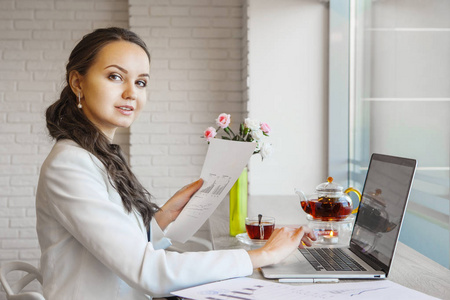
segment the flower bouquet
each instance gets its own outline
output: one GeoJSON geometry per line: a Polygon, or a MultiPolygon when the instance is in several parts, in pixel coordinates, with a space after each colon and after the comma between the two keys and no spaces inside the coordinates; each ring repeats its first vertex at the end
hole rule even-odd
{"type": "Polygon", "coordinates": [[[246,118],[239,126],[239,133],[235,134],[229,126],[231,121],[231,115],[222,112],[216,120],[217,129],[213,127],[208,127],[204,132],[204,138],[209,142],[213,138],[215,138],[218,133],[222,128],[226,135],[222,135],[221,139],[245,142],[256,142],[257,144],[254,154],[260,153],[262,159],[269,157],[273,151],[271,144],[263,141],[263,137],[268,137],[271,130],[270,126],[266,123],[258,121],[254,119],[246,118]]]}
{"type": "MultiPolygon", "coordinates": [[[[229,126],[231,122],[231,118],[229,114],[221,113],[216,120],[217,129],[213,127],[208,127],[204,132],[203,136],[208,142],[212,139],[216,137],[219,131],[223,130],[225,134],[221,136],[222,139],[234,141],[247,142],[256,142],[257,145],[253,154],[260,154],[262,159],[263,160],[272,154],[272,145],[262,140],[270,135],[271,129],[267,123],[260,122],[254,119],[247,118],[239,126],[239,131],[236,135],[229,126]]],[[[230,197],[230,235],[235,236],[238,234],[246,232],[245,227],[245,219],[247,216],[248,180],[247,167],[244,169],[237,181],[234,184],[229,193],[230,197]]]]}

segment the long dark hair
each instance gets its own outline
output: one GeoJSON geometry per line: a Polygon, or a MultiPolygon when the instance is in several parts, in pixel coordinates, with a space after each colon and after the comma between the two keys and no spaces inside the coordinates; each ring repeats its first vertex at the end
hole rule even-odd
{"type": "Polygon", "coordinates": [[[146,53],[150,62],[150,55],[144,42],[134,33],[126,29],[111,27],[96,30],[89,34],[85,35],[72,51],[66,67],[66,84],[61,93],[59,100],[47,108],[46,115],[47,127],[51,136],[58,141],[62,139],[71,139],[98,158],[104,165],[108,173],[110,182],[120,195],[125,208],[130,213],[134,207],[140,213],[146,226],[148,226],[154,214],[159,210],[158,206],[150,201],[151,194],[142,186],[133,173],[125,159],[122,151],[118,145],[111,144],[107,137],[86,117],[82,110],[77,107],[77,97],[72,90],[69,84],[69,79],[71,71],[78,71],[81,75],[85,75],[101,49],[112,42],[121,40],[131,42],[141,47],[146,53]]]}

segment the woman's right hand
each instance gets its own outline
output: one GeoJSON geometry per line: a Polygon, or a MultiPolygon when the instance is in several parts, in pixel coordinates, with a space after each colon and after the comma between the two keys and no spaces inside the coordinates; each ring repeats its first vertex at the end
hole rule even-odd
{"type": "Polygon", "coordinates": [[[296,229],[287,227],[283,227],[275,230],[264,246],[258,249],[248,251],[251,260],[254,268],[258,268],[264,266],[278,263],[289,255],[299,247],[302,249],[303,245],[310,246],[312,245],[312,241],[316,241],[316,237],[311,229],[305,226],[303,226],[296,229]]]}
{"type": "Polygon", "coordinates": [[[185,186],[175,193],[161,208],[155,215],[155,218],[160,228],[163,230],[172,222],[176,219],[183,209],[184,207],[191,198],[195,192],[200,189],[203,183],[203,178],[196,181],[185,186]]]}

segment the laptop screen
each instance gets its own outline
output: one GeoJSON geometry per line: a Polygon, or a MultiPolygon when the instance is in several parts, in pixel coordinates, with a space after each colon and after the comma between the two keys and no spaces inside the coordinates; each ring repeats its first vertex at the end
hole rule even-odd
{"type": "Polygon", "coordinates": [[[352,249],[380,265],[387,274],[393,257],[408,199],[415,171],[416,164],[416,160],[395,157],[377,154],[373,154],[367,174],[360,205],[351,240],[350,245],[352,249]]]}

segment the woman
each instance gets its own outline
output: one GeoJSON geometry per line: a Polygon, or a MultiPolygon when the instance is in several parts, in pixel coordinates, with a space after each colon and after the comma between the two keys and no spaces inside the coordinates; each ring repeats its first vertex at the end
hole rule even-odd
{"type": "Polygon", "coordinates": [[[85,36],[73,50],[66,68],[66,85],[62,91],[59,100],[48,108],[46,114],[48,130],[56,142],[42,167],[37,192],[36,206],[37,214],[37,232],[42,253],[41,262],[44,295],[47,300],[58,299],[147,299],[151,296],[164,296],[175,290],[209,282],[233,277],[250,275],[255,268],[278,262],[292,252],[302,242],[309,246],[314,236],[308,228],[276,230],[264,247],[252,251],[237,250],[179,253],[164,250],[169,244],[164,236],[164,230],[178,215],[191,196],[202,186],[201,179],[180,190],[160,208],[150,201],[150,195],[134,176],[119,147],[111,143],[117,128],[130,126],[144,107],[146,100],[146,89],[149,79],[150,56],[144,42],[132,32],[119,28],[97,29],[85,36]]]}

